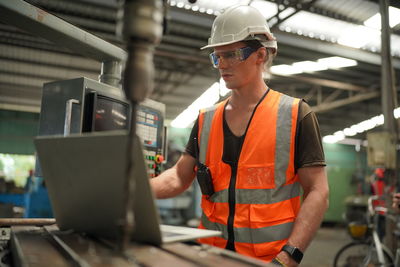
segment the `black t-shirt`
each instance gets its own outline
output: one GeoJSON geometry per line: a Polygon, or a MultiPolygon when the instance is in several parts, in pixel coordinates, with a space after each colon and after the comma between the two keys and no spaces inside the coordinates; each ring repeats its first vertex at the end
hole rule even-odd
{"type": "MultiPolygon", "coordinates": [[[[326,166],[322,144],[322,140],[320,135],[319,126],[315,113],[311,109],[309,105],[304,100],[299,103],[298,123],[297,124],[295,146],[295,169],[312,166],[326,166]]],[[[245,135],[241,136],[235,136],[230,129],[225,119],[225,112],[224,114],[223,122],[224,142],[224,150],[223,159],[225,163],[233,162],[237,162],[243,140],[244,140],[245,135]]],[[[192,129],[185,151],[194,158],[196,157],[195,151],[199,151],[193,146],[198,145],[195,138],[197,138],[198,132],[198,119],[192,129]]]]}

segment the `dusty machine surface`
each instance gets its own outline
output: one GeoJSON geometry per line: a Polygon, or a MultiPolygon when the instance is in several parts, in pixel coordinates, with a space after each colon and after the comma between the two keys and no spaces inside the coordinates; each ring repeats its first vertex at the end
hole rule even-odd
{"type": "Polygon", "coordinates": [[[118,250],[113,243],[91,236],[69,232],[60,232],[55,224],[38,226],[26,225],[18,225],[0,228],[1,260],[0,266],[77,266],[81,267],[92,266],[116,266],[120,267],[127,266],[195,266],[266,266],[264,262],[242,256],[232,252],[205,245],[195,246],[179,243],[168,244],[157,247],[145,244],[130,243],[123,252],[118,250]]]}

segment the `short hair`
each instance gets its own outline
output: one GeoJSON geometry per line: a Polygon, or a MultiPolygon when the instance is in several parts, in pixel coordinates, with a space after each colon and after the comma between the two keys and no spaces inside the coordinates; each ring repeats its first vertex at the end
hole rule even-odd
{"type": "MultiPolygon", "coordinates": [[[[267,52],[267,57],[264,63],[264,71],[269,73],[270,71],[270,67],[272,66],[272,62],[276,55],[276,54],[273,48],[265,47],[267,52]]],[[[246,44],[245,45],[254,49],[257,50],[262,47],[264,47],[260,41],[255,39],[251,39],[253,40],[245,40],[242,42],[246,44]]]]}

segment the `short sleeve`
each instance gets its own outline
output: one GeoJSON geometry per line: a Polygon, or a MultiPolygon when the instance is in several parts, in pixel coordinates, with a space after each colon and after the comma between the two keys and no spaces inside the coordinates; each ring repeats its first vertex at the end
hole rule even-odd
{"type": "Polygon", "coordinates": [[[297,171],[298,168],[314,166],[326,166],[325,159],[320,132],[318,121],[316,115],[312,110],[310,106],[303,100],[300,104],[299,107],[298,124],[296,136],[295,166],[297,171]]]}
{"type": "Polygon", "coordinates": [[[197,119],[191,131],[190,136],[185,149],[185,152],[190,155],[194,158],[196,158],[196,154],[197,148],[194,146],[198,146],[197,142],[196,142],[198,134],[198,119],[197,119]]]}

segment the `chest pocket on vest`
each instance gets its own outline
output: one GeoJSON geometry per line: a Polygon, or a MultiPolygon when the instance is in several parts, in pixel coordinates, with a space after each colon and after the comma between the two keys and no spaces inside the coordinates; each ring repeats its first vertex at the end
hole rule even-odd
{"type": "Polygon", "coordinates": [[[237,188],[254,189],[268,189],[276,187],[275,186],[274,171],[274,167],[271,163],[271,165],[264,165],[240,166],[238,170],[237,188]]]}

